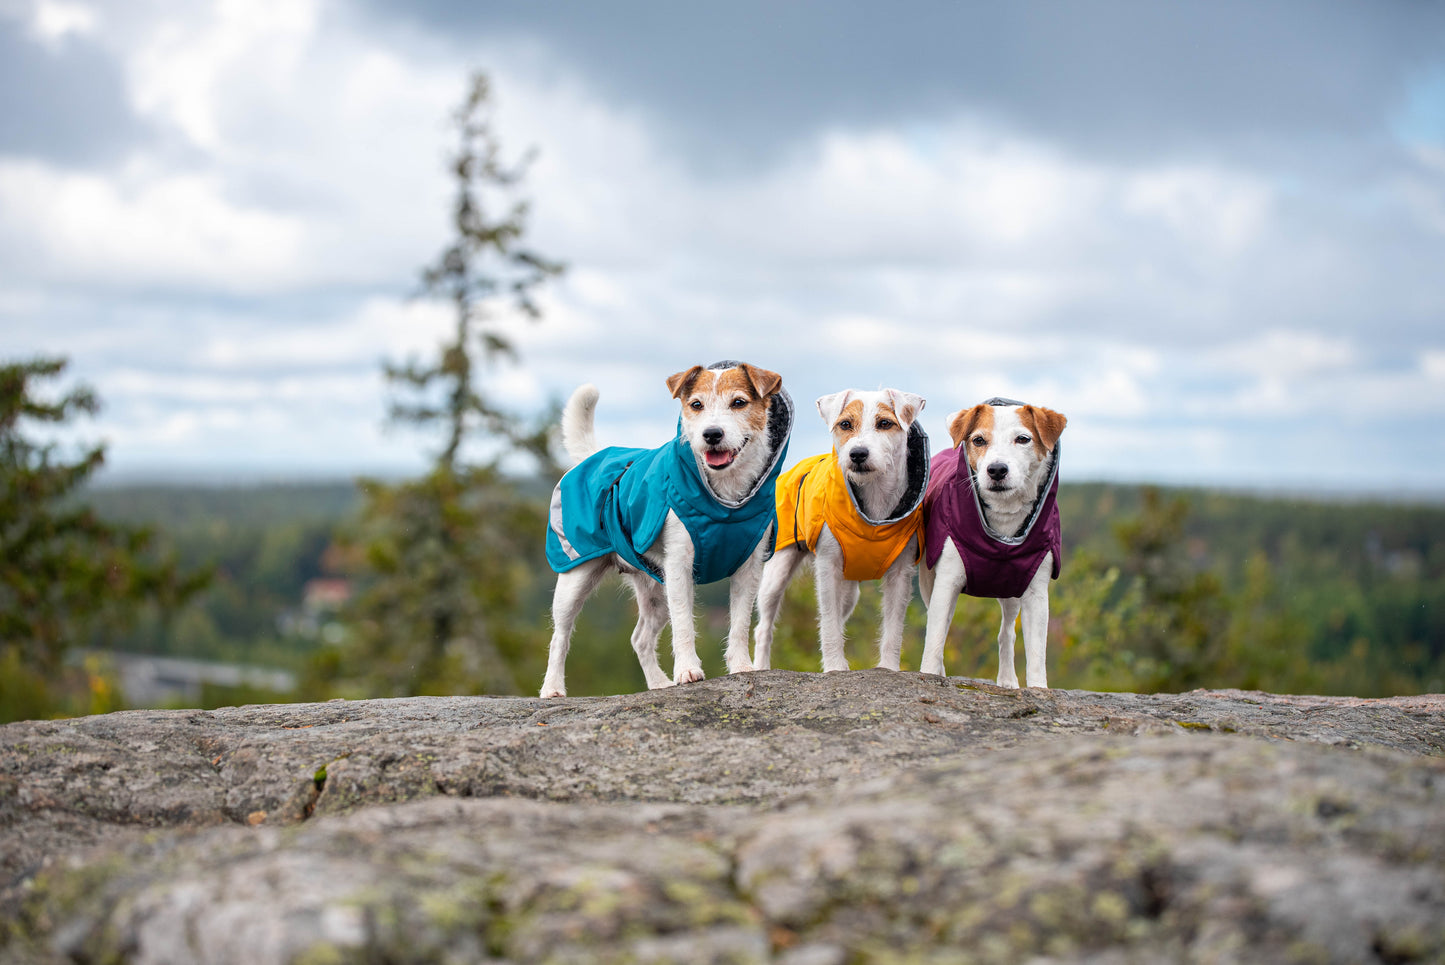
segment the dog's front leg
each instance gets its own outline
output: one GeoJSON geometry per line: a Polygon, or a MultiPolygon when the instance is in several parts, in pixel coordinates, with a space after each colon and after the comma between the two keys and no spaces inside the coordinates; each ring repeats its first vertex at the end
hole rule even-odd
{"type": "Polygon", "coordinates": [[[951,539],[946,539],[941,554],[931,575],[924,649],[920,671],[945,676],[943,656],[947,636],[957,604],[958,597],[965,585],[966,576],[964,564],[951,539]]]}
{"type": "Polygon", "coordinates": [[[1049,592],[1052,573],[1052,553],[1045,556],[1022,598],[1023,629],[1026,663],[1026,682],[1029,687],[1048,688],[1046,656],[1049,616],[1049,592]]]}
{"type": "Polygon", "coordinates": [[[729,674],[752,671],[754,667],[749,657],[748,642],[753,607],[757,599],[765,562],[773,542],[771,526],[745,563],[730,577],[729,629],[725,657],[729,674]]]}
{"type": "Polygon", "coordinates": [[[916,542],[900,554],[890,566],[883,579],[882,619],[880,629],[879,656],[878,667],[896,671],[900,670],[901,650],[908,605],[912,594],[912,577],[917,555],[916,542]]]}
{"type": "Polygon", "coordinates": [[[815,586],[819,615],[819,635],[822,654],[822,667],[825,672],[849,670],[845,650],[844,623],[851,608],[848,604],[849,589],[843,577],[843,559],[840,545],[825,524],[817,541],[815,553],[815,586]]]}
{"type": "Polygon", "coordinates": [[[674,659],[673,682],[679,684],[704,680],[704,674],[696,650],[695,639],[694,589],[693,566],[695,552],[691,537],[685,526],[670,509],[662,532],[664,582],[671,628],[674,659]]]}

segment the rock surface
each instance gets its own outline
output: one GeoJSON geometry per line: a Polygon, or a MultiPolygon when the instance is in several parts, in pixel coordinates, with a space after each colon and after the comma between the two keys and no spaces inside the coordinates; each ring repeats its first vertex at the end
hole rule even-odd
{"type": "Polygon", "coordinates": [[[827,963],[858,961],[1017,962],[1445,962],[1445,696],[1366,700],[1222,692],[1146,695],[1000,689],[981,681],[872,671],[825,675],[773,671],[718,679],[664,691],[607,698],[425,698],[122,714],[0,727],[0,960],[18,962],[269,962],[676,961],[827,963]]]}

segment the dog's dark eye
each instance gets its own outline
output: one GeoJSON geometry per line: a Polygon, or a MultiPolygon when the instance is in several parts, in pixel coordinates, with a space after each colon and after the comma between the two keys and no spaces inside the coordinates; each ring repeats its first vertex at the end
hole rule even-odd
{"type": "Polygon", "coordinates": [[[744,398],[735,398],[731,403],[731,408],[735,409],[739,409],[744,407],[748,404],[748,400],[744,398]]]}
{"type": "Polygon", "coordinates": [[[853,424],[851,420],[842,420],[837,425],[837,429],[847,432],[853,430],[853,424]]]}
{"type": "Polygon", "coordinates": [[[700,400],[695,399],[690,402],[690,407],[694,410],[702,410],[704,406],[700,400]]]}
{"type": "Polygon", "coordinates": [[[1031,442],[1031,438],[1029,436],[1020,434],[1022,435],[1017,436],[1015,440],[1017,444],[1027,444],[1031,442]]]}
{"type": "Polygon", "coordinates": [[[877,420],[876,427],[879,430],[887,430],[893,428],[895,424],[891,421],[886,419],[877,420]]]}
{"type": "Polygon", "coordinates": [[[987,445],[987,439],[981,435],[977,435],[970,441],[977,447],[983,447],[987,445]]]}

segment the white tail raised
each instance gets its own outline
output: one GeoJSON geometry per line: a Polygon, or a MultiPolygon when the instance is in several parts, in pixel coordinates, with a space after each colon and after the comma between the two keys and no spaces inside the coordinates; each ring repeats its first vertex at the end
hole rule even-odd
{"type": "Polygon", "coordinates": [[[596,386],[588,383],[576,389],[564,407],[561,420],[562,441],[567,454],[579,462],[597,450],[594,433],[595,409],[600,393],[596,386]]]}

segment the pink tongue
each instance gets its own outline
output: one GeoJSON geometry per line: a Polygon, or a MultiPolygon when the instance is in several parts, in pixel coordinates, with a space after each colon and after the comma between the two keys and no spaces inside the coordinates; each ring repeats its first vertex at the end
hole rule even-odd
{"type": "Polygon", "coordinates": [[[725,466],[731,462],[735,454],[730,451],[708,451],[705,455],[708,465],[718,467],[725,466]]]}

